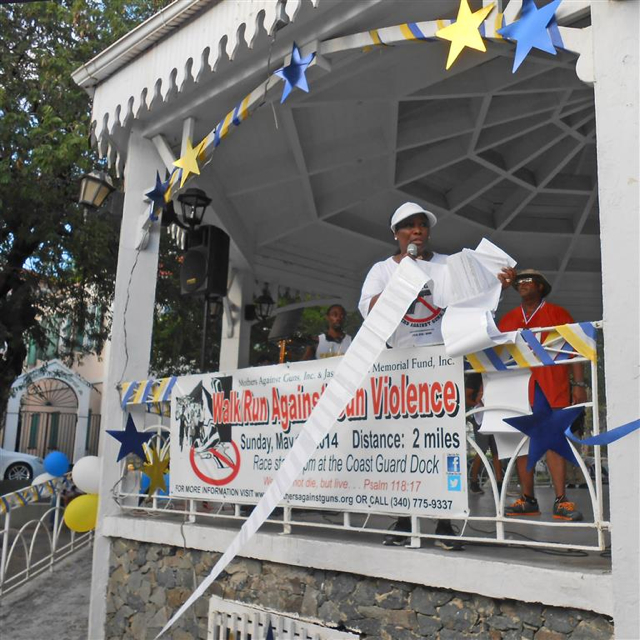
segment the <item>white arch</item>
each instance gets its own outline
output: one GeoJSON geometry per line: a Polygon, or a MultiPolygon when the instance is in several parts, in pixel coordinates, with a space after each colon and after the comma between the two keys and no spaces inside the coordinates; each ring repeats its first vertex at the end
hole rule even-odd
{"type": "Polygon", "coordinates": [[[75,392],[78,402],[76,427],[73,454],[73,463],[85,455],[85,445],[88,426],[90,400],[92,385],[84,378],[64,365],[60,360],[54,359],[45,363],[40,367],[31,370],[18,377],[12,385],[12,392],[7,407],[3,447],[12,451],[16,450],[19,417],[22,398],[32,384],[44,379],[57,379],[68,385],[75,392]]]}

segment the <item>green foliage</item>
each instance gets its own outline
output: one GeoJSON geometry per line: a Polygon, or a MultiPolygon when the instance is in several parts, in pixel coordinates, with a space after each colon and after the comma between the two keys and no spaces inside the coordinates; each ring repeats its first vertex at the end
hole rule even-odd
{"type": "Polygon", "coordinates": [[[72,357],[72,346],[79,331],[95,333],[92,346],[99,350],[109,324],[100,322],[99,313],[108,307],[112,296],[117,252],[117,230],[113,222],[93,215],[86,218],[76,203],[81,174],[96,167],[97,157],[89,147],[90,97],[71,80],[71,73],[160,7],[163,3],[146,0],[65,0],[0,6],[0,193],[0,352],[0,413],[3,409],[12,380],[21,373],[29,338],[46,348],[46,333],[57,322],[71,323],[68,350],[58,355],[72,357]]]}
{"type": "MultiPolygon", "coordinates": [[[[294,339],[287,346],[286,361],[291,362],[303,359],[307,347],[312,344],[311,338],[317,336],[328,329],[326,315],[329,307],[323,306],[321,307],[306,307],[303,311],[294,339]]],[[[279,359],[279,344],[267,341],[268,335],[274,321],[273,318],[264,323],[257,323],[252,327],[251,338],[252,349],[251,354],[251,366],[255,365],[258,359],[266,356],[273,363],[277,363],[279,359]]],[[[344,327],[345,332],[354,338],[364,320],[357,311],[348,311],[344,327]]],[[[281,297],[278,302],[279,307],[303,301],[299,298],[281,297]]]]}
{"type": "MultiPolygon", "coordinates": [[[[180,295],[180,268],[184,254],[178,250],[166,232],[162,233],[160,245],[158,275],[156,291],[156,306],[154,316],[153,341],[150,367],[152,375],[160,377],[197,373],[200,369],[202,326],[204,315],[204,300],[200,298],[193,298],[180,295]]],[[[220,342],[220,319],[210,319],[207,327],[208,337],[205,358],[205,371],[212,371],[218,369],[220,342]]]]}
{"type": "MultiPolygon", "coordinates": [[[[304,335],[316,336],[328,329],[326,316],[328,307],[309,307],[304,309],[301,321],[299,326],[300,330],[304,335]]],[[[354,337],[364,320],[357,311],[348,311],[343,329],[346,333],[354,337]]]]}

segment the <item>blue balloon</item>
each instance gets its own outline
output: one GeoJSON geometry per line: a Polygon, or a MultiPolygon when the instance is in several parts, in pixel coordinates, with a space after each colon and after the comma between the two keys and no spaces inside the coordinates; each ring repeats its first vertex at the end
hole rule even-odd
{"type": "Polygon", "coordinates": [[[170,476],[168,473],[163,476],[165,483],[166,487],[166,491],[160,490],[157,491],[157,496],[168,496],[169,494],[170,480],[170,476]]]}
{"type": "Polygon", "coordinates": [[[150,479],[148,475],[143,472],[141,475],[140,490],[141,493],[145,493],[148,491],[150,484],[150,479]]]}
{"type": "Polygon", "coordinates": [[[44,460],[44,465],[45,471],[55,477],[61,477],[69,471],[69,461],[66,455],[59,451],[53,451],[46,456],[44,460]]]}

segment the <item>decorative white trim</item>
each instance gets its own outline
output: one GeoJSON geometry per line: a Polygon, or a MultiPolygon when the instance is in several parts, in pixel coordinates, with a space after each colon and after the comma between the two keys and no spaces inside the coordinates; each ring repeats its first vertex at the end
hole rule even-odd
{"type": "MultiPolygon", "coordinates": [[[[252,48],[258,35],[272,33],[277,22],[279,7],[277,0],[245,0],[241,2],[206,0],[178,0],[137,27],[72,74],[74,81],[93,95],[94,136],[100,143],[100,153],[114,155],[109,149],[115,141],[107,139],[117,126],[126,126],[143,111],[164,101],[210,72],[215,72],[224,58],[233,60],[242,45],[252,48]]],[[[303,0],[287,0],[285,11],[290,21],[294,22],[303,4],[303,0]]],[[[321,0],[304,0],[315,8],[321,0]]]]}

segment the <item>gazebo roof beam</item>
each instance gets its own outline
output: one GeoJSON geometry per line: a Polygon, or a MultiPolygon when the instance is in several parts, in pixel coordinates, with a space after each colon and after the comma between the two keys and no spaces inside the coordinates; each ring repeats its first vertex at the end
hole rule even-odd
{"type": "Polygon", "coordinates": [[[576,222],[573,235],[560,263],[559,269],[553,282],[553,286],[557,288],[562,280],[571,259],[575,251],[576,246],[579,241],[582,231],[586,222],[597,202],[597,188],[594,187],[581,212],[576,222]]]}
{"type": "Polygon", "coordinates": [[[593,181],[591,177],[586,175],[558,174],[548,184],[544,189],[544,193],[553,193],[577,195],[590,195],[593,190],[593,181]]]}
{"type": "Polygon", "coordinates": [[[207,195],[212,199],[211,206],[221,224],[232,239],[233,244],[235,244],[242,258],[244,268],[252,269],[255,252],[255,238],[249,233],[237,211],[225,194],[223,185],[211,169],[206,176],[206,182],[211,188],[207,190],[207,195]]]}
{"type": "Polygon", "coordinates": [[[548,124],[549,120],[549,114],[550,108],[538,113],[520,116],[515,119],[505,120],[502,124],[485,127],[482,131],[475,149],[476,153],[484,151],[505,143],[516,138],[520,137],[548,124]]]}
{"type": "Polygon", "coordinates": [[[474,131],[475,125],[467,106],[458,105],[434,115],[428,119],[419,111],[406,118],[398,121],[398,150],[407,150],[443,140],[462,134],[474,131]]]}
{"type": "Polygon", "coordinates": [[[306,219],[312,221],[318,219],[318,212],[309,178],[309,173],[306,161],[291,108],[284,107],[277,110],[277,114],[282,122],[283,128],[298,171],[298,174],[304,195],[308,207],[301,212],[306,219]]]}
{"type": "Polygon", "coordinates": [[[396,186],[401,186],[419,179],[448,166],[455,164],[467,157],[470,134],[465,134],[435,144],[405,152],[398,159],[398,168],[396,176],[396,186]]]}
{"type": "Polygon", "coordinates": [[[389,184],[373,183],[364,178],[351,182],[343,186],[328,193],[326,198],[319,200],[319,216],[322,221],[340,213],[349,207],[358,204],[358,203],[384,193],[389,189],[389,184]]]}
{"type": "MultiPolygon", "coordinates": [[[[482,97],[488,93],[494,94],[523,81],[548,72],[547,67],[537,67],[533,65],[520,69],[517,75],[511,73],[512,58],[497,55],[479,65],[473,66],[470,73],[465,74],[460,72],[456,75],[447,75],[444,79],[438,78],[437,86],[424,88],[402,99],[407,101],[424,100],[482,97]],[[505,73],[499,73],[495,71],[495,66],[503,66],[505,73]]],[[[457,68],[457,62],[453,69],[457,68]]]]}
{"type": "Polygon", "coordinates": [[[445,194],[449,209],[454,213],[466,205],[472,202],[498,183],[503,180],[502,176],[492,171],[481,168],[470,176],[467,180],[455,186],[445,194]]]}
{"type": "Polygon", "coordinates": [[[532,199],[542,191],[546,186],[582,148],[581,144],[570,138],[566,137],[557,145],[552,158],[545,162],[547,166],[551,167],[545,175],[537,175],[538,182],[538,186],[523,198],[514,195],[514,198],[520,201],[511,209],[510,197],[495,214],[495,218],[498,232],[503,230],[522,210],[532,199]]]}

